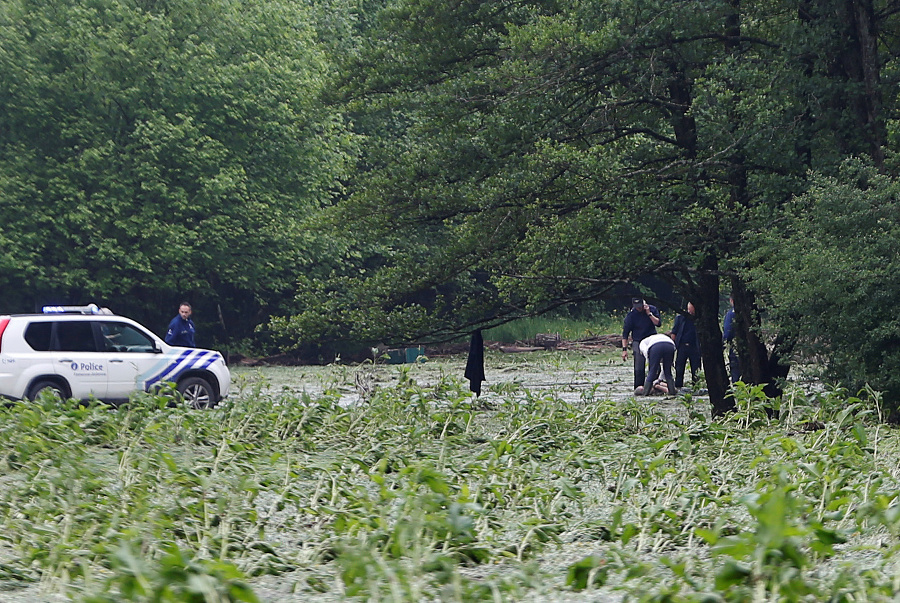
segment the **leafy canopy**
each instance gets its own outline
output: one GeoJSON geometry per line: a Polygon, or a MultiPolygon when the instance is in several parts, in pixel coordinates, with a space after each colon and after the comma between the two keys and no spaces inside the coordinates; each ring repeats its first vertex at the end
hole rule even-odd
{"type": "Polygon", "coordinates": [[[164,299],[168,305],[181,297],[227,300],[246,312],[273,303],[291,287],[295,269],[311,263],[317,244],[301,229],[301,220],[338,193],[353,143],[336,114],[320,101],[331,68],[317,41],[305,5],[264,0],[199,2],[180,0],[154,2],[103,0],[84,2],[19,0],[4,3],[0,18],[0,98],[4,107],[0,132],[0,259],[3,290],[18,292],[7,303],[27,309],[35,298],[50,295],[114,301],[115,310],[140,313],[164,299]]]}
{"type": "Polygon", "coordinates": [[[864,161],[852,158],[844,164],[839,174],[833,177],[817,176],[808,191],[791,202],[779,227],[759,235],[758,268],[750,272],[756,282],[770,291],[772,316],[779,329],[796,335],[809,359],[825,361],[824,374],[829,379],[858,391],[867,384],[884,393],[886,402],[895,409],[900,401],[900,322],[894,309],[900,292],[896,277],[900,267],[900,186],[895,179],[879,173],[864,161]]]}

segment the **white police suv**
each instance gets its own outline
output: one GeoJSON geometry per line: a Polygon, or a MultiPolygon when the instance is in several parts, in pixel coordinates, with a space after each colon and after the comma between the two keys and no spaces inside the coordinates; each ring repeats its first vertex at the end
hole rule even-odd
{"type": "Polygon", "coordinates": [[[126,401],[134,391],[149,391],[163,382],[173,382],[185,401],[197,408],[211,407],[228,395],[231,379],[225,360],[219,352],[201,349],[173,347],[136,322],[91,304],[87,306],[45,306],[43,314],[13,315],[0,316],[0,396],[15,399],[33,399],[43,390],[53,390],[66,398],[87,399],[94,398],[110,402],[126,401]]]}

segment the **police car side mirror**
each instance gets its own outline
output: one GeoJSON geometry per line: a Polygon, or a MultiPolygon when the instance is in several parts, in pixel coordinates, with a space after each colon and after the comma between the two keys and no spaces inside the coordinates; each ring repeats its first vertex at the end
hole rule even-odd
{"type": "Polygon", "coordinates": [[[153,348],[153,352],[156,353],[162,353],[162,350],[160,345],[158,342],[154,342],[153,348]]]}

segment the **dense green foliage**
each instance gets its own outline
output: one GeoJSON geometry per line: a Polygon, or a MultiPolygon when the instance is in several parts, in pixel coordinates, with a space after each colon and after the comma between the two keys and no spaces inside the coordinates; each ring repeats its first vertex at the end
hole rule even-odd
{"type": "Polygon", "coordinates": [[[894,307],[900,293],[896,277],[900,264],[900,184],[857,161],[847,163],[837,177],[818,177],[807,192],[790,203],[779,227],[760,237],[759,269],[752,273],[771,293],[771,318],[783,330],[791,332],[802,342],[800,348],[811,361],[822,363],[823,376],[842,382],[856,392],[869,383],[881,389],[894,410],[900,398],[900,325],[894,307]]]}
{"type": "Polygon", "coordinates": [[[898,433],[879,424],[877,398],[856,399],[838,391],[809,394],[795,388],[785,397],[780,421],[768,421],[759,388],[738,391],[738,411],[725,422],[710,421],[706,406],[691,400],[606,399],[593,384],[573,386],[608,363],[603,356],[543,354],[488,359],[492,374],[517,376],[515,381],[493,381],[480,399],[473,399],[453,373],[461,373],[462,362],[428,363],[406,367],[333,367],[292,372],[288,388],[258,378],[240,379],[241,390],[218,409],[202,411],[166,406],[172,398],[141,396],[117,410],[100,405],[84,408],[50,399],[0,408],[0,449],[4,486],[0,492],[0,584],[6,594],[36,603],[56,592],[84,602],[245,601],[301,602],[356,601],[598,601],[598,594],[627,595],[631,601],[889,601],[893,596],[900,527],[897,500],[898,433]],[[517,379],[527,370],[554,377],[559,384],[538,389],[524,387],[517,379]],[[338,402],[367,382],[365,402],[344,406],[338,402]]]}
{"type": "MultiPolygon", "coordinates": [[[[5,310],[31,310],[37,303],[103,303],[123,313],[164,322],[181,299],[189,299],[208,311],[199,318],[214,321],[216,302],[232,317],[249,315],[258,321],[286,295],[297,270],[312,263],[318,244],[300,229],[300,220],[332,197],[345,170],[349,139],[337,115],[318,100],[330,69],[303,5],[268,0],[196,2],[190,0],[89,2],[6,0],[0,4],[0,62],[4,75],[0,84],[0,261],[5,310]]],[[[248,331],[248,324],[231,319],[234,329],[248,331]]]]}

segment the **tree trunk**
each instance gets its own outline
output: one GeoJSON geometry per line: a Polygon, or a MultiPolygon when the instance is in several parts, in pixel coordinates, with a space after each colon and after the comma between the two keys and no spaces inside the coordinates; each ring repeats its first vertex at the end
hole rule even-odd
{"type": "Polygon", "coordinates": [[[876,19],[872,0],[847,0],[846,11],[851,23],[851,43],[846,56],[847,70],[852,79],[862,83],[862,90],[856,97],[854,102],[857,121],[865,133],[869,149],[869,153],[877,167],[882,168],[884,161],[885,127],[881,117],[880,68],[877,49],[878,44],[876,19]]]}
{"type": "Polygon", "coordinates": [[[760,315],[753,292],[747,288],[743,280],[738,277],[732,277],[732,295],[735,311],[734,317],[735,337],[739,359],[741,364],[741,378],[745,383],[764,386],[764,391],[769,398],[778,398],[784,393],[779,381],[787,377],[790,367],[790,363],[783,363],[779,350],[785,343],[783,339],[779,339],[770,354],[768,347],[761,334],[761,324],[760,315]]]}
{"type": "MultiPolygon", "coordinates": [[[[698,338],[710,402],[712,417],[719,417],[733,410],[735,406],[724,358],[722,336],[719,320],[719,277],[711,270],[699,276],[696,289],[690,296],[696,313],[695,318],[698,338]]],[[[715,258],[710,258],[706,264],[717,264],[715,258]]]]}
{"type": "MultiPolygon", "coordinates": [[[[807,16],[808,21],[825,20],[826,27],[832,19],[838,20],[833,26],[841,40],[841,50],[835,54],[827,75],[835,80],[837,93],[833,94],[828,104],[833,117],[837,143],[842,155],[868,153],[877,167],[883,168],[885,143],[887,136],[885,123],[882,113],[882,98],[880,86],[880,65],[878,53],[878,22],[872,0],[843,0],[834,11],[823,11],[814,18],[811,9],[801,15],[807,16]],[[835,126],[840,123],[844,114],[852,117],[852,125],[835,126]]],[[[809,3],[808,9],[816,7],[815,3],[809,3]]]]}
{"type": "Polygon", "coordinates": [[[768,398],[775,398],[782,395],[783,390],[780,384],[787,378],[790,368],[790,357],[794,347],[794,341],[788,342],[783,334],[779,334],[776,338],[771,352],[769,356],[769,375],[772,380],[764,385],[764,392],[768,398]]]}

